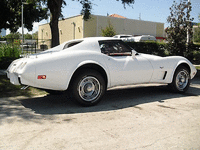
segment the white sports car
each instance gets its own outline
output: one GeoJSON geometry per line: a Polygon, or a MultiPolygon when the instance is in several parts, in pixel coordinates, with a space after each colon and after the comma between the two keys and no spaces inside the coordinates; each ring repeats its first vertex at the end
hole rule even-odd
{"type": "Polygon", "coordinates": [[[13,61],[7,70],[7,75],[11,83],[17,85],[25,85],[48,90],[49,92],[70,90],[70,92],[73,96],[80,104],[88,106],[97,104],[101,99],[107,89],[115,86],[148,83],[167,83],[175,92],[185,92],[189,88],[190,80],[196,75],[196,69],[186,58],[178,56],[162,57],[138,53],[119,39],[113,38],[97,37],[99,38],[87,38],[69,41],[51,49],[45,51],[41,53],[28,56],[25,58],[21,58],[13,61]]]}

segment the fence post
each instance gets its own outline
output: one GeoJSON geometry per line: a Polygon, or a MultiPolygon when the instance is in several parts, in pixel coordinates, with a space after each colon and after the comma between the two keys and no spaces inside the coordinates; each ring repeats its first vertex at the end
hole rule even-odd
{"type": "Polygon", "coordinates": [[[35,54],[36,52],[36,41],[35,44],[34,48],[35,46],[35,54]]]}
{"type": "MultiPolygon", "coordinates": [[[[13,51],[12,56],[15,57],[14,54],[14,38],[12,38],[12,45],[13,51]]],[[[10,56],[11,56],[11,55],[10,54],[10,56]]]]}

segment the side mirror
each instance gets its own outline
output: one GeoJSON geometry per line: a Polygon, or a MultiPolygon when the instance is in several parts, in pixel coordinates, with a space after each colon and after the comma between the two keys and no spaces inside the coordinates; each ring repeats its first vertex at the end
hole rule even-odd
{"type": "Polygon", "coordinates": [[[134,50],[132,50],[132,58],[135,58],[137,54],[138,53],[134,50]]]}

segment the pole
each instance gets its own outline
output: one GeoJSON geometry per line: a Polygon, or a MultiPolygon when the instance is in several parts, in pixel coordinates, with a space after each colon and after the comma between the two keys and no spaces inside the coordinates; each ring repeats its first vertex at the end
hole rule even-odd
{"type": "MultiPolygon", "coordinates": [[[[189,36],[189,26],[187,23],[187,45],[189,45],[190,38],[189,40],[190,37],[189,36]]],[[[187,19],[187,20],[189,24],[189,15],[186,16],[188,16],[187,19]]],[[[188,0],[188,5],[190,1],[191,0],[188,0]]],[[[187,9],[188,9],[189,12],[189,4],[187,9]]]]}
{"type": "Polygon", "coordinates": [[[22,16],[21,20],[22,30],[22,53],[23,55],[23,51],[24,37],[24,32],[23,19],[23,1],[22,4],[22,16]]]}

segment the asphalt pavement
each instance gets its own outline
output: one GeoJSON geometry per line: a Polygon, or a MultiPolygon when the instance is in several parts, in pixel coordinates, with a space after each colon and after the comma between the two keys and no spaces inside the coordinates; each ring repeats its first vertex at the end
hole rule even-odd
{"type": "Polygon", "coordinates": [[[200,150],[200,78],[195,78],[192,82],[188,92],[184,94],[170,93],[165,85],[147,85],[127,86],[115,88],[108,90],[102,101],[98,105],[91,107],[82,107],[74,103],[72,99],[68,99],[63,95],[43,95],[36,97],[14,97],[0,98],[0,150],[47,150],[110,150],[200,150]]]}

